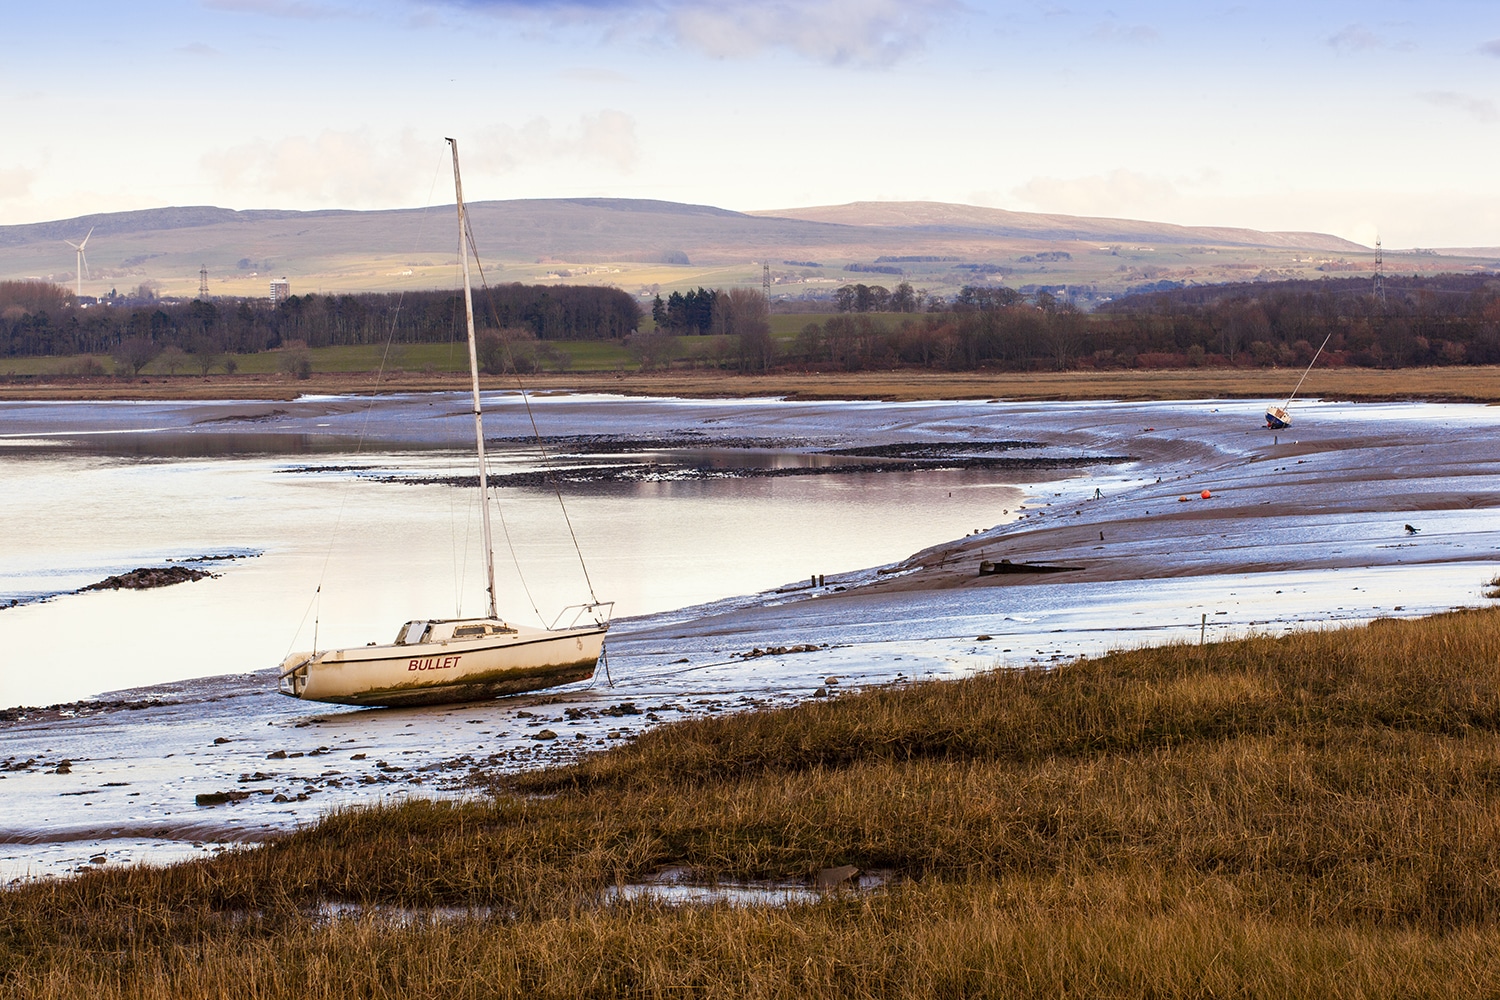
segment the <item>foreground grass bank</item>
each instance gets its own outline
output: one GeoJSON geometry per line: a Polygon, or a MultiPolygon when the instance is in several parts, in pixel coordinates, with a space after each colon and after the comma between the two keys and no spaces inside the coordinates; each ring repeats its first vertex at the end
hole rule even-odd
{"type": "Polygon", "coordinates": [[[674,996],[1466,996],[1491,994],[1500,970],[1500,611],[1484,610],[1342,631],[1130,652],[1051,671],[1000,672],[964,681],[867,692],[790,710],[680,723],[574,767],[504,779],[492,800],[347,812],[265,848],[169,868],[106,871],[0,893],[0,995],[21,997],[674,996]],[[604,903],[606,889],[681,864],[702,878],[799,880],[840,863],[896,873],[891,888],[784,908],[740,909],[604,903]],[[309,912],[322,902],[482,908],[468,919],[404,922],[379,911],[326,923],[309,912]]]}

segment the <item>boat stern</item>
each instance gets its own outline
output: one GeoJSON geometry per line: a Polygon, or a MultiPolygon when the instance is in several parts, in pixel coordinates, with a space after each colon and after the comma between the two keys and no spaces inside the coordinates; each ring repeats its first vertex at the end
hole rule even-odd
{"type": "Polygon", "coordinates": [[[278,677],[278,691],[285,696],[301,698],[307,685],[309,669],[315,659],[315,654],[308,652],[298,652],[289,655],[281,664],[278,677]]]}

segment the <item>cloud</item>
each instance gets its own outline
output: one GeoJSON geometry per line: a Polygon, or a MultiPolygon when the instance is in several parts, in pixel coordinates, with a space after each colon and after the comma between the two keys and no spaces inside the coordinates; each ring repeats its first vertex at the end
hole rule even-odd
{"type": "Polygon", "coordinates": [[[1500,121],[1500,111],[1493,100],[1474,97],[1452,91],[1432,91],[1418,94],[1419,99],[1435,106],[1460,111],[1469,115],[1483,123],[1489,124],[1500,121]]]}
{"type": "Polygon", "coordinates": [[[420,143],[410,131],[393,141],[382,141],[366,131],[324,131],[316,136],[294,136],[270,143],[251,143],[207,154],[200,160],[205,171],[238,202],[250,197],[249,192],[348,207],[389,204],[409,200],[414,190],[420,190],[422,175],[431,160],[427,143],[420,143]]]}
{"type": "Polygon", "coordinates": [[[489,10],[502,15],[540,17],[560,24],[597,26],[609,33],[633,33],[667,38],[716,58],[746,57],[770,49],[783,49],[828,65],[888,66],[920,48],[940,21],[963,10],[960,0],[766,0],[757,4],[736,0],[551,0],[438,0],[455,6],[489,10]]]}
{"type": "Polygon", "coordinates": [[[31,188],[37,177],[36,171],[24,168],[17,168],[6,170],[0,170],[0,201],[19,201],[29,198],[31,194],[31,188]]]}
{"type": "Polygon", "coordinates": [[[603,164],[624,173],[633,170],[639,155],[634,119],[621,111],[605,110],[597,114],[583,116],[571,126],[558,130],[546,119],[535,119],[520,127],[498,126],[481,133],[474,144],[474,160],[478,169],[496,172],[509,172],[538,162],[577,160],[603,164]]]}
{"type": "Polygon", "coordinates": [[[1361,52],[1375,50],[1387,50],[1399,52],[1410,52],[1416,49],[1416,44],[1409,39],[1391,42],[1369,30],[1365,26],[1355,23],[1347,26],[1327,39],[1327,44],[1336,50],[1348,52],[1361,52]]]}
{"type": "MultiPolygon", "coordinates": [[[[429,189],[434,144],[408,130],[395,137],[379,137],[366,130],[350,131],[326,130],[315,136],[291,136],[275,142],[243,145],[206,154],[200,162],[204,170],[236,203],[263,197],[352,208],[408,203],[429,189]]],[[[597,162],[625,173],[632,169],[639,155],[633,119],[621,112],[606,110],[559,129],[543,118],[518,127],[499,126],[482,133],[464,146],[466,174],[510,172],[525,167],[575,161],[597,162]]]]}
{"type": "Polygon", "coordinates": [[[1495,39],[1482,44],[1479,48],[1480,52],[1487,55],[1500,58],[1500,39],[1495,39]]]}
{"type": "Polygon", "coordinates": [[[196,42],[190,44],[178,47],[176,51],[186,55],[198,57],[214,57],[221,54],[219,50],[202,42],[196,42]]]}
{"type": "Polygon", "coordinates": [[[1102,41],[1135,43],[1140,44],[1154,42],[1160,37],[1156,28],[1144,24],[1128,25],[1113,21],[1099,23],[1090,33],[1091,37],[1102,41]]]}
{"type": "Polygon", "coordinates": [[[1383,48],[1385,44],[1381,38],[1360,24],[1350,24],[1327,39],[1328,45],[1342,51],[1366,51],[1383,48]]]}
{"type": "Polygon", "coordinates": [[[304,0],[202,0],[203,6],[209,9],[238,13],[247,13],[284,18],[307,20],[317,20],[352,16],[354,12],[346,8],[304,0]]]}
{"type": "Polygon", "coordinates": [[[768,48],[785,48],[830,65],[888,66],[922,46],[936,19],[952,8],[941,0],[816,0],[806,3],[738,4],[734,3],[681,4],[673,15],[676,33],[685,42],[717,57],[746,56],[768,48]]]}
{"type": "Polygon", "coordinates": [[[1014,189],[1013,196],[1043,211],[1073,215],[1118,217],[1127,215],[1144,216],[1161,213],[1181,201],[1178,184],[1164,177],[1119,169],[1104,174],[1073,178],[1037,177],[1014,189]]]}

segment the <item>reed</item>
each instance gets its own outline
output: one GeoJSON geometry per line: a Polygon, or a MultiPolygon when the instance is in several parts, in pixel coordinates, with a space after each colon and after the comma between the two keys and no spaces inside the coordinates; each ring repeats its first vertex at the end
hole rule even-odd
{"type": "Polygon", "coordinates": [[[0,996],[722,996],[1185,995],[1453,996],[1489,992],[1500,963],[1500,608],[1275,638],[1121,652],[1054,670],[1000,670],[966,680],[873,690],[789,709],[680,723],[567,768],[496,779],[490,796],[464,803],[429,801],[343,812],[265,847],[167,868],[130,868],[23,886],[0,894],[0,996]],[[707,879],[805,879],[821,868],[846,863],[893,873],[890,888],[775,909],[609,903],[605,890],[681,864],[707,879]],[[359,919],[318,920],[311,908],[329,899],[403,907],[411,920],[372,910],[359,919]],[[435,904],[481,908],[470,918],[435,923],[420,916],[435,904]]]}

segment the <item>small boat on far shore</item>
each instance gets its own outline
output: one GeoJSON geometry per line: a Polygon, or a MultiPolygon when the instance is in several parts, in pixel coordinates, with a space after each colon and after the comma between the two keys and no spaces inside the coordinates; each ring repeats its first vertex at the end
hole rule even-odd
{"type": "Polygon", "coordinates": [[[1267,429],[1279,430],[1290,427],[1292,419],[1290,413],[1291,403],[1326,346],[1331,336],[1331,332],[1324,340],[1320,346],[1292,392],[1281,406],[1269,406],[1265,412],[1265,425],[1267,429]]]}

